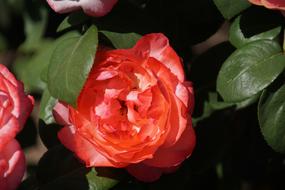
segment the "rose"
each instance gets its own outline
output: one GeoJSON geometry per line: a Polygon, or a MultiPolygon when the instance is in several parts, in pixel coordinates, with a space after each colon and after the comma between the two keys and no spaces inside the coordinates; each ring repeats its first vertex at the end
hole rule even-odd
{"type": "Polygon", "coordinates": [[[285,1],[283,0],[248,0],[252,3],[258,5],[264,6],[269,9],[272,9],[285,10],[285,1]]]}
{"type": "Polygon", "coordinates": [[[25,95],[22,83],[16,80],[14,76],[10,73],[6,67],[0,64],[0,190],[13,190],[17,188],[21,181],[25,171],[25,159],[24,154],[19,145],[17,141],[14,139],[18,132],[22,129],[27,118],[31,112],[33,107],[33,97],[25,95]]]}
{"type": "Polygon", "coordinates": [[[191,155],[195,144],[195,135],[191,123],[191,114],[194,102],[191,83],[185,81],[184,74],[180,59],[170,46],[166,37],[162,34],[150,34],[141,38],[132,49],[105,50],[101,49],[97,51],[95,62],[87,80],[77,100],[77,109],[63,103],[57,103],[54,109],[54,116],[57,122],[65,126],[58,134],[59,139],[65,146],[76,154],[81,160],[85,162],[87,167],[97,166],[116,167],[126,167],[129,172],[139,179],[145,181],[152,181],[158,179],[163,172],[168,172],[177,168],[181,162],[191,155]]]}
{"type": "Polygon", "coordinates": [[[117,2],[117,0],[69,0],[47,0],[47,1],[50,6],[55,12],[62,13],[67,13],[76,10],[83,9],[84,12],[89,15],[98,17],[106,15],[112,8],[117,2]]]}

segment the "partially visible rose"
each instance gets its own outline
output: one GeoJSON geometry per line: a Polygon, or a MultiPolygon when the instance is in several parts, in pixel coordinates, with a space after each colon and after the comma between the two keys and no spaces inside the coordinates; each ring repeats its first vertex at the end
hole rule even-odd
{"type": "Polygon", "coordinates": [[[258,5],[264,6],[269,9],[285,10],[285,1],[283,0],[248,0],[252,3],[258,5]]]}
{"type": "Polygon", "coordinates": [[[129,49],[108,50],[102,49],[97,51],[95,63],[77,101],[77,109],[63,103],[58,103],[54,109],[54,116],[57,122],[65,126],[58,134],[59,139],[66,147],[72,151],[89,167],[98,167],[102,166],[119,168],[126,167],[129,172],[141,181],[153,181],[159,178],[162,173],[170,172],[178,168],[182,161],[190,156],[195,145],[195,136],[191,121],[191,113],[194,105],[193,91],[191,83],[186,81],[181,61],[169,44],[168,39],[162,34],[149,34],[141,38],[133,48],[129,49]]]}
{"type": "Polygon", "coordinates": [[[87,15],[98,17],[106,15],[113,7],[117,2],[119,0],[47,0],[47,1],[50,6],[55,12],[62,13],[66,13],[77,10],[82,9],[87,15]]]}
{"type": "Polygon", "coordinates": [[[18,132],[23,128],[24,124],[31,112],[33,107],[33,97],[25,95],[22,83],[16,80],[6,67],[0,64],[0,190],[13,190],[17,188],[21,181],[25,171],[25,159],[24,154],[18,142],[14,139],[18,132]]]}

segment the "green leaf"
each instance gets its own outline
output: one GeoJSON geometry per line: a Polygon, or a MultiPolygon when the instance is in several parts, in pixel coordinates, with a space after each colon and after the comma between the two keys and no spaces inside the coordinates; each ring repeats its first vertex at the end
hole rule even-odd
{"type": "Polygon", "coordinates": [[[279,52],[281,52],[281,48],[279,44],[273,41],[269,40],[260,40],[248,44],[237,50],[225,61],[218,75],[217,82],[217,90],[226,102],[239,102],[249,98],[259,93],[260,92],[276,79],[279,74],[284,70],[285,64],[285,59],[284,55],[279,52]]]}
{"type": "Polygon", "coordinates": [[[89,17],[81,11],[77,12],[72,13],[65,18],[60,24],[57,29],[57,32],[60,32],[67,29],[81,24],[87,21],[89,17]]]}
{"type": "Polygon", "coordinates": [[[40,106],[40,110],[39,115],[40,119],[42,119],[45,123],[46,124],[50,124],[54,123],[54,120],[52,112],[53,108],[55,105],[57,101],[54,97],[51,96],[48,90],[49,89],[45,89],[45,90],[42,96],[40,106]]]}
{"type": "Polygon", "coordinates": [[[61,36],[52,43],[54,44],[45,51],[51,52],[50,57],[46,57],[46,59],[41,61],[46,62],[48,63],[44,64],[45,66],[39,74],[41,75],[40,77],[42,81],[47,83],[48,79],[48,68],[52,54],[57,46],[63,41],[69,38],[78,37],[80,37],[80,35],[79,33],[75,31],[70,31],[72,32],[69,32],[61,36]]]}
{"type": "Polygon", "coordinates": [[[87,178],[89,183],[89,190],[107,190],[111,188],[117,184],[119,182],[117,181],[109,178],[97,176],[97,173],[95,169],[93,167],[90,172],[87,174],[87,178]]]}
{"type": "Polygon", "coordinates": [[[38,166],[37,174],[37,178],[40,190],[51,190],[49,189],[58,190],[66,189],[73,190],[107,190],[114,186],[118,181],[108,177],[101,177],[97,175],[96,169],[91,169],[87,168],[76,159],[73,153],[64,148],[61,144],[47,151],[40,160],[38,166]]]}
{"type": "MultiPolygon", "coordinates": [[[[41,92],[45,89],[46,85],[45,83],[47,80],[44,81],[42,76],[42,72],[47,70],[47,69],[49,65],[52,54],[57,45],[58,45],[62,42],[60,41],[68,38],[81,36],[76,32],[70,32],[66,34],[58,38],[57,40],[53,41],[49,39],[41,42],[41,47],[34,53],[32,57],[26,55],[25,60],[21,57],[17,59],[15,64],[13,65],[13,69],[19,79],[24,82],[25,90],[31,92],[41,92]]],[[[47,75],[45,72],[45,78],[47,78],[46,75],[47,75]]]]}
{"type": "Polygon", "coordinates": [[[218,110],[219,110],[234,106],[235,104],[233,103],[218,101],[218,94],[216,93],[210,92],[209,95],[209,105],[213,108],[211,109],[218,110]]]}
{"type": "Polygon", "coordinates": [[[255,35],[249,38],[246,38],[243,33],[240,27],[240,24],[241,16],[238,16],[232,24],[230,28],[229,35],[229,40],[233,46],[234,45],[236,48],[240,48],[245,45],[251,42],[259,40],[267,39],[272,40],[276,38],[280,33],[281,31],[281,27],[277,27],[268,31],[262,33],[257,35],[255,35]]]}
{"type": "Polygon", "coordinates": [[[76,99],[80,92],[85,82],[92,67],[95,58],[95,54],[97,49],[98,39],[97,27],[93,25],[87,30],[85,34],[80,37],[75,37],[66,39],[59,44],[55,50],[50,61],[48,72],[48,88],[52,96],[73,105],[77,104],[76,103],[76,99]]]}
{"type": "Polygon", "coordinates": [[[33,51],[37,50],[37,48],[41,47],[42,43],[41,42],[47,25],[48,13],[46,7],[39,5],[38,6],[38,2],[34,3],[32,3],[33,9],[33,13],[27,12],[24,13],[24,17],[25,34],[26,38],[24,43],[20,46],[20,50],[23,51],[33,51]]]}
{"type": "Polygon", "coordinates": [[[259,93],[247,99],[240,102],[236,103],[236,110],[239,110],[247,107],[253,104],[258,101],[261,94],[262,93],[259,93]]]}
{"type": "Polygon", "coordinates": [[[125,49],[132,48],[141,37],[142,36],[136,33],[119,33],[107,31],[99,31],[102,33],[108,38],[116,49],[125,49]]]}
{"type": "Polygon", "coordinates": [[[214,2],[219,10],[226,19],[230,19],[241,12],[249,7],[250,7],[251,4],[247,1],[249,0],[214,0],[214,2]]]}
{"type": "Polygon", "coordinates": [[[263,135],[266,141],[274,150],[278,152],[285,153],[285,119],[284,121],[285,115],[285,85],[282,85],[280,88],[272,87],[271,86],[263,92],[259,102],[258,109],[258,114],[259,122],[261,129],[263,135]]]}

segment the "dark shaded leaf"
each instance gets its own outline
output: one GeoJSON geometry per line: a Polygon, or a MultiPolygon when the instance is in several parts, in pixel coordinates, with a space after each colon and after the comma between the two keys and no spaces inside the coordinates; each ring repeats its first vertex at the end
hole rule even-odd
{"type": "Polygon", "coordinates": [[[280,33],[281,31],[281,27],[278,27],[262,33],[257,35],[255,35],[249,38],[246,38],[243,33],[240,27],[240,24],[241,16],[240,16],[235,19],[230,28],[229,35],[229,40],[233,46],[234,45],[236,48],[240,48],[245,45],[251,42],[259,40],[267,39],[272,40],[276,38],[280,33]]]}
{"type": "Polygon", "coordinates": [[[284,121],[285,115],[285,85],[278,86],[272,85],[263,92],[259,102],[258,109],[258,114],[259,122],[261,129],[263,135],[266,141],[274,150],[278,152],[285,153],[285,119],[284,121]]]}
{"type": "Polygon", "coordinates": [[[58,190],[66,189],[73,190],[107,190],[114,186],[118,181],[105,177],[101,177],[97,176],[97,172],[93,169],[88,169],[75,158],[72,153],[63,147],[64,146],[59,145],[47,151],[44,155],[39,162],[37,176],[39,187],[40,190],[51,190],[49,189],[58,190]]]}
{"type": "Polygon", "coordinates": [[[134,33],[119,33],[107,31],[99,31],[102,33],[108,38],[116,49],[125,49],[132,48],[141,37],[141,35],[134,33]]]}
{"type": "Polygon", "coordinates": [[[81,11],[76,12],[72,13],[65,18],[60,24],[57,29],[57,32],[60,32],[67,29],[81,24],[87,21],[88,20],[88,16],[86,16],[86,14],[81,11]]]}

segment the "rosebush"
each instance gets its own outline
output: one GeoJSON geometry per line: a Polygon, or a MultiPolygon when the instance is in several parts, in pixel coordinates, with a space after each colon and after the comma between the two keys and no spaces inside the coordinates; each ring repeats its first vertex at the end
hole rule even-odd
{"type": "Polygon", "coordinates": [[[1,113],[0,118],[0,189],[7,190],[15,190],[20,183],[24,175],[26,167],[25,162],[25,157],[23,152],[20,146],[15,138],[17,134],[21,131],[25,123],[33,108],[33,103],[34,101],[32,97],[25,95],[22,83],[16,80],[15,78],[8,70],[4,65],[0,64],[0,106],[1,113]]]}
{"type": "Polygon", "coordinates": [[[61,142],[78,156],[89,167],[105,166],[112,167],[126,167],[131,174],[143,181],[153,181],[158,179],[162,172],[177,168],[192,152],[195,144],[195,135],[192,127],[191,114],[194,104],[192,84],[185,80],[184,72],[180,59],[170,45],[167,38],[162,34],[150,34],[142,37],[132,49],[107,50],[103,48],[97,51],[93,67],[85,84],[77,100],[77,109],[59,102],[54,109],[54,115],[57,122],[66,125],[58,134],[61,142]]]}
{"type": "Polygon", "coordinates": [[[154,190],[158,189],[201,190],[255,189],[284,190],[285,166],[285,86],[284,1],[278,0],[183,0],[177,1],[167,0],[0,0],[0,62],[10,68],[18,80],[24,83],[25,91],[35,96],[35,112],[29,117],[32,100],[24,94],[23,85],[5,72],[0,77],[0,151],[0,189],[39,190],[154,190]],[[28,160],[24,163],[23,150],[28,160]]]}

